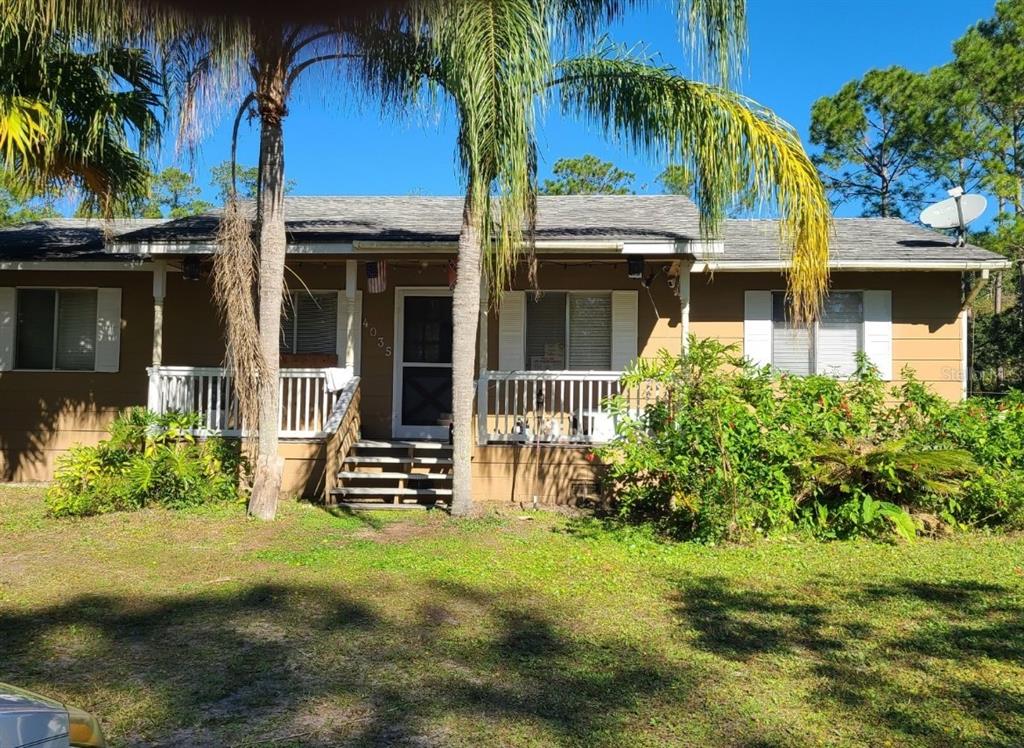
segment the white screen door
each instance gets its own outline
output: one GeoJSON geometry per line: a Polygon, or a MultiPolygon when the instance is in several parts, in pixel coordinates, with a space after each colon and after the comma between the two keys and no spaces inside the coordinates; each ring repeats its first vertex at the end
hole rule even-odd
{"type": "Polygon", "coordinates": [[[400,289],[396,290],[396,346],[392,430],[394,438],[415,438],[448,439],[449,432],[446,419],[450,419],[452,404],[452,300],[449,289],[400,289]]]}

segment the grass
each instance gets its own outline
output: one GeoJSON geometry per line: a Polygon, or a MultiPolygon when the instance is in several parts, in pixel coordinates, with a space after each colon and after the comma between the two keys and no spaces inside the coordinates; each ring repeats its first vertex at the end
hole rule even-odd
{"type": "Polygon", "coordinates": [[[1016,746],[1024,744],[1024,537],[974,536],[905,545],[767,541],[754,546],[710,548],[659,543],[643,534],[543,513],[455,522],[440,514],[350,516],[289,502],[273,524],[250,522],[234,507],[182,513],[155,511],[58,522],[43,515],[40,490],[0,487],[0,677],[98,713],[113,745],[431,746],[436,745],[1016,746]]]}

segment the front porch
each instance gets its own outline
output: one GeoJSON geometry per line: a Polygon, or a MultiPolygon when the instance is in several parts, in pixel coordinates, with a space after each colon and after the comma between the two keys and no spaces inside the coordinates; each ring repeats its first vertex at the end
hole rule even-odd
{"type": "MultiPolygon", "coordinates": [[[[480,500],[562,502],[572,494],[591,493],[596,468],[587,458],[592,448],[615,437],[615,417],[607,400],[625,394],[627,412],[639,412],[654,393],[622,391],[622,371],[645,347],[647,355],[680,339],[688,319],[688,305],[680,302],[680,293],[660,283],[641,297],[622,260],[590,259],[584,266],[578,256],[548,271],[549,287],[540,294],[529,291],[526,276],[517,279],[497,310],[483,300],[479,319],[474,432],[474,492],[480,500]]],[[[366,442],[448,442],[452,407],[451,365],[452,314],[448,254],[387,258],[388,285],[372,294],[365,277],[368,260],[343,257],[289,258],[289,276],[295,297],[286,309],[279,389],[279,423],[289,492],[325,498],[348,481],[362,488],[383,485],[383,478],[357,482],[346,473],[362,472],[364,466],[344,464],[348,456],[373,456],[366,442]]],[[[153,360],[148,369],[148,407],[156,412],[189,411],[200,414],[203,434],[237,437],[244,433],[230,378],[219,364],[224,355],[219,327],[205,323],[215,315],[205,273],[190,279],[169,261],[158,261],[154,269],[153,360]]],[[[382,472],[398,474],[425,472],[397,463],[382,472]]]]}

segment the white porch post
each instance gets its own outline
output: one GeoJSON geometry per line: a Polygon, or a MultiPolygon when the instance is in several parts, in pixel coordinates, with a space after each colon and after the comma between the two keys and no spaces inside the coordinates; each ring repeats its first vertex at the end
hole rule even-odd
{"type": "Polygon", "coordinates": [[[478,328],[478,370],[477,393],[477,435],[478,445],[482,446],[487,443],[488,383],[487,374],[489,366],[488,321],[489,295],[486,277],[481,277],[481,283],[479,321],[478,328]]]}
{"type": "Polygon", "coordinates": [[[346,260],[346,284],[345,288],[347,313],[346,318],[346,353],[345,362],[347,366],[351,367],[354,375],[360,374],[355,367],[356,336],[360,320],[356,320],[355,307],[357,288],[357,262],[353,260],[346,260]]]}
{"type": "Polygon", "coordinates": [[[148,409],[157,412],[162,412],[159,382],[159,369],[162,363],[163,321],[164,302],[166,291],[167,265],[165,261],[155,261],[153,267],[153,295],[154,301],[152,347],[152,365],[149,370],[148,409]]]}
{"type": "Polygon", "coordinates": [[[680,320],[681,352],[686,353],[689,348],[690,320],[691,274],[694,263],[694,260],[685,260],[680,263],[680,270],[678,280],[678,288],[680,303],[680,320]]]}

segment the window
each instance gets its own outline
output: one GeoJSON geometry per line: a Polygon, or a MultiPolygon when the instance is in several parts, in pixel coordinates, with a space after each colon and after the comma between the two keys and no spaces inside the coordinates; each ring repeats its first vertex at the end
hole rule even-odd
{"type": "Polygon", "coordinates": [[[528,297],[526,306],[525,364],[529,370],[609,370],[611,366],[611,354],[612,306],[610,293],[545,292],[538,298],[528,297]]]}
{"type": "Polygon", "coordinates": [[[772,365],[778,370],[798,375],[805,375],[813,373],[842,377],[852,376],[856,369],[856,354],[864,350],[863,333],[864,317],[862,292],[831,292],[825,299],[820,319],[810,327],[796,326],[791,323],[784,292],[772,292],[772,365]]]}
{"type": "Polygon", "coordinates": [[[97,317],[97,291],[78,289],[17,289],[16,301],[15,364],[16,369],[43,370],[93,370],[95,366],[97,317]]]}
{"type": "Polygon", "coordinates": [[[308,292],[304,290],[291,294],[282,315],[281,330],[281,349],[282,353],[307,354],[333,354],[337,352],[337,292],[308,292]]]}

